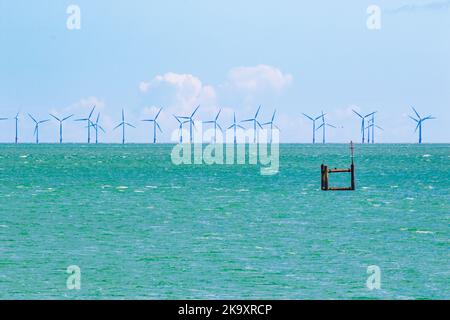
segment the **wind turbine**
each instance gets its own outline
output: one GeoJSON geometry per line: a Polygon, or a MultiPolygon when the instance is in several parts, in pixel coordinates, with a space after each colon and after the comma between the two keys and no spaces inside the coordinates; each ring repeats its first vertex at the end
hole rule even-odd
{"type": "Polygon", "coordinates": [[[160,109],[154,119],[149,119],[143,120],[141,121],[148,122],[153,122],[153,142],[155,145],[157,140],[156,133],[156,129],[157,127],[162,134],[162,130],[160,126],[157,121],[158,118],[163,108],[160,108],[160,109]]]}
{"type": "Polygon", "coordinates": [[[60,126],[59,125],[60,136],[60,140],[59,141],[61,145],[63,142],[63,122],[69,119],[74,116],[73,114],[64,118],[59,118],[52,114],[49,115],[59,122],[60,126]]]}
{"type": "Polygon", "coordinates": [[[366,128],[365,124],[365,120],[369,117],[377,113],[377,111],[370,113],[364,116],[363,116],[359,113],[356,111],[352,109],[352,110],[356,115],[360,117],[362,121],[361,125],[362,141],[363,145],[365,142],[365,128],[366,128]]]}
{"type": "Polygon", "coordinates": [[[125,127],[128,126],[133,127],[131,128],[136,128],[136,127],[129,123],[125,122],[124,108],[123,110],[122,108],[122,122],[113,129],[114,130],[115,130],[121,126],[122,126],[122,144],[125,144],[125,127]]]}
{"type": "Polygon", "coordinates": [[[180,117],[178,117],[174,115],[173,115],[175,118],[179,123],[180,142],[181,145],[183,142],[183,126],[184,124],[189,122],[189,120],[182,121],[181,122],[180,117]]]}
{"type": "Polygon", "coordinates": [[[77,121],[86,121],[88,122],[87,126],[88,132],[88,144],[90,144],[91,140],[90,127],[91,129],[92,123],[91,118],[96,107],[97,106],[94,106],[91,111],[88,117],[89,118],[85,118],[74,120],[77,121]]]}
{"type": "Polygon", "coordinates": [[[375,128],[379,129],[383,131],[385,130],[381,127],[375,124],[374,118],[373,118],[369,120],[369,123],[366,129],[368,132],[368,144],[371,139],[371,143],[374,144],[375,142],[375,128]]]}
{"type": "Polygon", "coordinates": [[[236,118],[236,114],[234,113],[233,123],[227,130],[231,129],[232,127],[234,130],[234,144],[238,143],[237,142],[237,137],[236,139],[237,133],[237,128],[241,128],[241,129],[245,130],[245,128],[238,124],[237,123],[236,118]]]}
{"type": "Polygon", "coordinates": [[[222,110],[220,109],[216,116],[214,120],[208,121],[203,122],[206,123],[210,123],[214,124],[214,143],[216,143],[217,139],[217,129],[218,127],[223,134],[223,129],[221,127],[218,123],[218,119],[220,115],[222,110]]]}
{"type": "Polygon", "coordinates": [[[18,129],[19,115],[19,111],[14,118],[15,120],[15,144],[18,144],[18,129]]]}
{"type": "Polygon", "coordinates": [[[262,130],[262,127],[260,123],[257,119],[259,113],[261,108],[261,106],[259,106],[255,115],[254,118],[248,119],[241,121],[242,122],[253,122],[254,132],[254,143],[258,142],[257,141],[257,124],[262,130]]]}
{"type": "Polygon", "coordinates": [[[193,118],[196,113],[200,107],[200,104],[194,111],[191,115],[190,117],[182,116],[176,117],[182,119],[187,119],[189,123],[190,129],[190,143],[194,142],[193,141],[193,126],[195,129],[195,124],[193,120],[193,118]]]}
{"type": "Polygon", "coordinates": [[[105,133],[105,131],[102,126],[99,125],[100,116],[100,112],[98,115],[95,123],[91,123],[91,125],[95,130],[95,144],[98,144],[98,131],[99,129],[105,133]]]}
{"type": "Polygon", "coordinates": [[[424,121],[436,119],[435,117],[430,116],[423,118],[421,117],[414,107],[412,107],[412,108],[415,113],[417,117],[417,119],[416,119],[411,116],[408,116],[417,123],[417,125],[415,131],[416,133],[418,128],[419,130],[419,144],[422,144],[422,125],[424,121]]]}
{"type": "Polygon", "coordinates": [[[304,113],[303,114],[303,115],[312,121],[313,125],[312,131],[313,133],[313,144],[315,144],[316,140],[316,121],[320,119],[321,117],[322,119],[322,115],[319,116],[315,118],[313,118],[310,116],[304,113]]]}
{"type": "Polygon", "coordinates": [[[322,120],[322,124],[316,129],[319,130],[322,128],[323,131],[322,136],[323,140],[323,144],[327,143],[326,142],[326,129],[327,127],[336,128],[336,126],[330,124],[325,121],[325,115],[327,115],[323,113],[323,110],[321,116],[322,120]]]}
{"type": "Polygon", "coordinates": [[[50,121],[49,119],[38,121],[30,114],[28,114],[31,119],[35,122],[35,127],[34,134],[36,137],[36,144],[39,144],[39,125],[44,123],[50,121]]]}
{"type": "Polygon", "coordinates": [[[270,144],[272,144],[272,140],[273,128],[275,127],[276,129],[280,131],[279,127],[274,124],[274,122],[276,114],[277,111],[275,109],[272,117],[270,121],[261,125],[263,126],[270,125],[270,144]]]}

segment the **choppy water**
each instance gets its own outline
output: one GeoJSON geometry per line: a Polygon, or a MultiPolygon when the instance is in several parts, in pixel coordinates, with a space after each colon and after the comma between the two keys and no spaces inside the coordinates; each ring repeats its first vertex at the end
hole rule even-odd
{"type": "Polygon", "coordinates": [[[358,188],[357,192],[329,193],[320,191],[320,164],[324,161],[332,166],[348,165],[348,145],[315,146],[299,145],[281,145],[280,174],[273,176],[261,176],[257,166],[174,166],[169,158],[172,146],[116,145],[86,146],[75,145],[0,145],[0,298],[40,299],[57,298],[99,299],[114,298],[124,299],[243,298],[295,299],[328,298],[356,299],[361,298],[450,298],[450,145],[391,145],[357,146],[357,176],[358,188]],[[77,264],[81,269],[81,291],[69,291],[66,287],[66,267],[77,264]],[[367,268],[370,264],[381,267],[381,290],[369,291],[366,286],[367,268]]]}

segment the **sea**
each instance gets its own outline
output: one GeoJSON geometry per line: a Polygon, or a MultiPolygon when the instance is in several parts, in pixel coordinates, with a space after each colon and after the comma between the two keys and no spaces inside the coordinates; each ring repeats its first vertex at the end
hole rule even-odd
{"type": "MultiPolygon", "coordinates": [[[[450,299],[450,144],[409,144],[355,145],[356,191],[321,192],[321,164],[345,169],[351,163],[349,146],[345,144],[312,145],[300,144],[281,144],[279,148],[279,172],[262,176],[259,164],[174,164],[171,154],[175,145],[165,144],[150,145],[4,144],[0,146],[0,299],[332,299],[450,299]]],[[[330,186],[349,186],[349,174],[331,174],[330,186]]]]}

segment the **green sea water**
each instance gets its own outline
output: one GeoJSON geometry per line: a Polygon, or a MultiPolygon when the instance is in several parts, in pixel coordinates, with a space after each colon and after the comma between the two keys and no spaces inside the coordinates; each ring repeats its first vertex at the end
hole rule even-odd
{"type": "MultiPolygon", "coordinates": [[[[340,167],[349,165],[348,145],[280,145],[280,173],[272,176],[260,176],[260,167],[253,165],[173,165],[171,159],[172,145],[37,145],[0,145],[0,299],[342,299],[450,299],[450,145],[370,145],[356,147],[357,192],[320,192],[320,164],[340,167]],[[81,268],[81,290],[68,290],[66,268],[75,264],[81,268]],[[367,266],[378,265],[381,271],[381,289],[369,290],[366,285],[367,266]]],[[[333,184],[349,184],[339,174],[333,184]]]]}

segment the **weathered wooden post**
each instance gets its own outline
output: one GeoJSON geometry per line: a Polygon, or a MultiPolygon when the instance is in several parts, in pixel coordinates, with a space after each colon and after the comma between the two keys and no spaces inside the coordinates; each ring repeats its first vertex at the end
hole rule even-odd
{"type": "Polygon", "coordinates": [[[356,190],[355,177],[355,173],[354,156],[354,145],[352,141],[351,141],[350,145],[351,153],[351,161],[352,159],[351,168],[351,189],[352,191],[356,190]]]}
{"type": "Polygon", "coordinates": [[[350,168],[340,169],[339,168],[329,169],[327,165],[321,164],[321,190],[326,191],[352,191],[356,190],[355,176],[354,153],[354,146],[352,141],[350,145],[351,153],[351,160],[352,160],[350,168]],[[351,173],[351,183],[350,187],[329,187],[329,173],[351,173]]]}
{"type": "Polygon", "coordinates": [[[328,167],[323,164],[322,163],[321,170],[321,188],[323,191],[327,191],[328,189],[328,167]]]}

